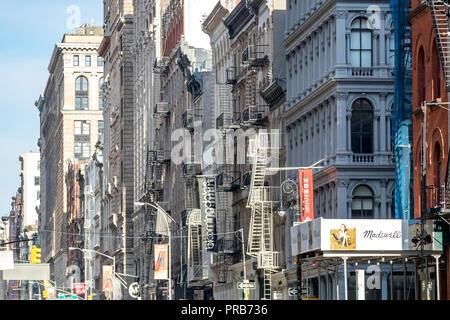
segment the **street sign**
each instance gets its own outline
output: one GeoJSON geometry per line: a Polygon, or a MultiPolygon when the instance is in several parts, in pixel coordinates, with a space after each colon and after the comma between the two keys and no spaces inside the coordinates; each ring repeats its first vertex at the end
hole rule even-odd
{"type": "Polygon", "coordinates": [[[80,295],[85,295],[86,293],[86,284],[84,283],[74,283],[73,285],[75,290],[75,294],[80,295]]]}
{"type": "Polygon", "coordinates": [[[298,289],[294,287],[290,287],[289,289],[288,287],[288,292],[289,296],[297,296],[298,294],[298,289]]]}
{"type": "Polygon", "coordinates": [[[129,295],[133,298],[138,298],[140,294],[140,287],[138,283],[136,281],[129,286],[129,295]]]}
{"type": "Polygon", "coordinates": [[[252,282],[248,281],[247,282],[243,281],[245,282],[238,282],[237,285],[237,289],[245,289],[243,288],[251,289],[255,289],[255,283],[253,280],[252,282]]]}
{"type": "Polygon", "coordinates": [[[301,293],[302,297],[304,295],[308,295],[308,291],[309,291],[309,295],[311,295],[311,290],[310,288],[306,288],[302,287],[301,289],[301,293]]]}

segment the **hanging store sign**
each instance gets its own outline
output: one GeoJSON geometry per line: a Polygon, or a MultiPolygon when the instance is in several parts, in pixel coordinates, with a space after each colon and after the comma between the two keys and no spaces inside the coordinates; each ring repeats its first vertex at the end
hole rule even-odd
{"type": "Polygon", "coordinates": [[[300,202],[300,206],[301,222],[309,221],[310,220],[314,220],[314,201],[313,178],[313,169],[299,169],[299,184],[300,202]]]}
{"type": "Polygon", "coordinates": [[[166,244],[156,244],[158,245],[154,245],[154,258],[155,260],[154,279],[159,280],[167,280],[169,279],[168,268],[168,245],[166,244]]]}
{"type": "Polygon", "coordinates": [[[292,254],[295,255],[317,250],[328,251],[400,251],[409,249],[408,240],[408,220],[390,219],[327,219],[320,218],[291,227],[291,238],[292,254]]]}
{"type": "Polygon", "coordinates": [[[203,231],[202,235],[204,247],[208,251],[214,251],[216,244],[216,210],[215,187],[215,182],[216,182],[214,177],[206,177],[198,177],[199,189],[200,203],[200,207],[202,215],[202,227],[203,231]]]}
{"type": "Polygon", "coordinates": [[[84,283],[74,283],[73,285],[75,292],[75,294],[80,295],[85,295],[86,293],[86,284],[84,283]]]}
{"type": "Polygon", "coordinates": [[[113,290],[113,266],[111,265],[104,265],[103,268],[103,284],[102,288],[103,292],[112,292],[113,290]]]}

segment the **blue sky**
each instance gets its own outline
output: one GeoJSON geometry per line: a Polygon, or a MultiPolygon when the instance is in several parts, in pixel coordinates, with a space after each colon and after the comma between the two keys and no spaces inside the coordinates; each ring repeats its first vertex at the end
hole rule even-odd
{"type": "Polygon", "coordinates": [[[39,151],[37,144],[39,136],[39,114],[34,103],[45,88],[48,77],[48,64],[56,42],[61,42],[64,33],[74,33],[73,25],[79,21],[81,25],[85,23],[99,26],[103,26],[103,0],[16,0],[14,1],[2,1],[0,7],[0,117],[0,146],[1,150],[0,181],[0,216],[9,215],[11,200],[20,185],[20,170],[19,155],[24,152],[39,151]]]}

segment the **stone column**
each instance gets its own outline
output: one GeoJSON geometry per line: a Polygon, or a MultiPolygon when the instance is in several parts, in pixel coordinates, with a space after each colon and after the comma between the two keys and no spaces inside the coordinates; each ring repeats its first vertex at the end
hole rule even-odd
{"type": "Polygon", "coordinates": [[[387,109],[386,102],[386,98],[387,94],[385,93],[380,93],[380,106],[379,104],[380,110],[380,140],[381,144],[380,145],[380,151],[383,153],[387,151],[387,142],[388,142],[386,137],[390,135],[389,134],[386,130],[386,107],[387,109]]]}
{"type": "Polygon", "coordinates": [[[334,182],[336,182],[337,190],[337,214],[336,218],[341,219],[350,218],[348,217],[347,204],[347,188],[349,184],[349,180],[347,179],[338,179],[334,182]]]}
{"type": "Polygon", "coordinates": [[[337,121],[336,126],[337,124],[336,136],[337,140],[336,151],[337,156],[336,163],[340,162],[338,155],[346,152],[347,151],[346,144],[346,133],[347,135],[346,129],[347,123],[345,118],[346,116],[346,105],[349,94],[340,92],[341,93],[337,93],[337,101],[336,110],[337,114],[336,115],[337,121]]]}
{"type": "Polygon", "coordinates": [[[379,136],[378,131],[380,116],[380,112],[376,111],[378,112],[374,112],[374,120],[373,118],[374,132],[373,130],[374,136],[373,135],[374,141],[374,146],[373,153],[378,153],[380,150],[380,142],[379,142],[381,137],[379,136]]]}
{"type": "Polygon", "coordinates": [[[388,180],[384,179],[380,181],[381,189],[381,203],[380,218],[383,219],[387,219],[387,210],[386,212],[387,198],[386,189],[388,180]]]}
{"type": "Polygon", "coordinates": [[[346,32],[345,34],[346,26],[346,21],[348,13],[347,11],[342,11],[338,10],[340,11],[336,11],[336,25],[335,23],[336,29],[335,31],[336,35],[336,49],[334,54],[336,55],[336,69],[337,67],[336,77],[346,76],[346,72],[345,68],[347,64],[346,59],[347,50],[346,45],[346,32]]]}

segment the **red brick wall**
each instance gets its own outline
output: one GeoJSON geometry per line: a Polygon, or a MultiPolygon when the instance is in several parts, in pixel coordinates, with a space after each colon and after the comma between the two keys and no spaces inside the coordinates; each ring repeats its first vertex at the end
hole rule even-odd
{"type": "MultiPolygon", "coordinates": [[[[414,182],[414,217],[419,218],[421,214],[422,183],[421,168],[422,134],[423,113],[419,111],[421,107],[421,98],[422,86],[420,76],[420,65],[419,56],[420,48],[423,48],[424,58],[424,72],[422,80],[426,102],[437,101],[447,102],[448,98],[443,79],[442,70],[437,63],[435,44],[435,37],[430,12],[425,6],[421,6],[421,0],[411,0],[412,10],[409,17],[412,27],[413,98],[413,154],[414,182]],[[440,73],[440,100],[436,89],[439,83],[437,79],[437,68],[440,73]]],[[[426,164],[427,168],[426,185],[430,186],[444,183],[448,152],[448,112],[440,107],[433,108],[427,107],[426,144],[426,164]],[[440,183],[438,178],[439,162],[441,175],[440,183]],[[440,148],[440,158],[438,155],[440,148]]],[[[446,280],[443,280],[441,299],[450,299],[450,274],[448,266],[446,272],[446,280]]],[[[434,203],[431,194],[427,194],[427,203],[429,207],[434,203]]],[[[449,261],[447,255],[447,267],[449,261]]]]}

